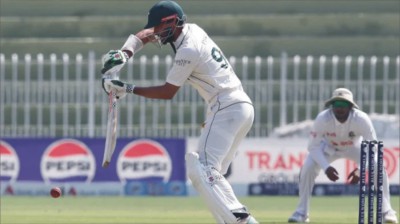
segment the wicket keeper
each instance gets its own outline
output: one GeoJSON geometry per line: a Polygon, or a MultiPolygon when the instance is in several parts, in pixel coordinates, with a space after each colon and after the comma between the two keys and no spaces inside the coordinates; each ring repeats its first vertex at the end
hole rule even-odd
{"type": "MultiPolygon", "coordinates": [[[[352,160],[360,165],[360,146],[362,140],[372,141],[377,139],[375,131],[371,121],[367,114],[360,110],[358,106],[353,100],[353,95],[351,91],[345,88],[339,88],[333,91],[332,97],[325,103],[326,109],[318,114],[315,120],[308,147],[309,154],[304,163],[301,170],[299,180],[299,203],[294,213],[287,221],[291,223],[308,223],[310,202],[315,179],[322,168],[330,180],[334,182],[339,179],[337,170],[329,164],[338,159],[344,158],[352,160]]],[[[392,208],[390,202],[389,182],[385,168],[383,171],[383,187],[382,214],[384,223],[398,223],[396,213],[392,208]]],[[[348,178],[351,184],[357,184],[359,181],[359,170],[357,168],[349,174],[348,178]]]]}

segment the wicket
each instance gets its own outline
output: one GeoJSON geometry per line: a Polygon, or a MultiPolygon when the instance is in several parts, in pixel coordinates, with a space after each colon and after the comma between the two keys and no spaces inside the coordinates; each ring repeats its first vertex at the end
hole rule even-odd
{"type": "Polygon", "coordinates": [[[377,198],[376,207],[376,223],[382,223],[382,208],[383,174],[383,141],[362,141],[361,145],[360,166],[360,177],[359,200],[359,209],[358,224],[364,224],[365,208],[365,198],[367,191],[366,174],[367,158],[368,156],[368,209],[367,224],[374,224],[374,199],[375,193],[377,198]],[[375,177],[375,153],[377,154],[376,171],[376,182],[374,181],[375,177]]]}

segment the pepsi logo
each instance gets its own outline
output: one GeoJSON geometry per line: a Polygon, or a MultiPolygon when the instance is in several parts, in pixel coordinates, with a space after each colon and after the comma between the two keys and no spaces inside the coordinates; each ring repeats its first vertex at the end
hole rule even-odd
{"type": "MultiPolygon", "coordinates": [[[[386,170],[389,179],[393,179],[398,178],[398,174],[400,163],[398,157],[399,159],[400,153],[400,148],[395,146],[396,147],[387,147],[383,148],[384,155],[383,156],[384,162],[384,166],[386,170]]],[[[354,169],[358,167],[358,164],[352,161],[348,160],[346,162],[346,173],[350,172],[354,169]]]]}
{"type": "Polygon", "coordinates": [[[384,148],[384,162],[388,176],[389,176],[389,178],[396,175],[396,173],[399,169],[400,163],[399,164],[400,148],[398,147],[394,147],[392,148],[384,148]]]}
{"type": "Polygon", "coordinates": [[[172,164],[171,159],[166,149],[160,144],[156,142],[151,140],[146,139],[144,140],[138,140],[131,142],[124,147],[118,157],[117,164],[117,173],[121,181],[123,182],[131,180],[157,180],[167,182],[170,177],[172,169],[172,164]]]}
{"type": "Polygon", "coordinates": [[[94,176],[96,167],[94,156],[87,146],[83,143],[79,141],[71,139],[62,139],[64,140],[59,140],[51,144],[45,151],[41,160],[41,173],[44,181],[48,183],[55,182],[65,182],[70,181],[87,182],[91,182],[94,176]]]}
{"type": "Polygon", "coordinates": [[[3,182],[11,182],[16,180],[18,176],[20,168],[20,165],[18,156],[15,151],[13,147],[4,141],[0,141],[0,181],[3,182]]]}

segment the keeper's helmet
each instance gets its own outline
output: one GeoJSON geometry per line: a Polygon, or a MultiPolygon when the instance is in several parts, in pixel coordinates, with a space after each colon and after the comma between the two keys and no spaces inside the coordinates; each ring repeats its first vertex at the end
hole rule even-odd
{"type": "Polygon", "coordinates": [[[150,10],[148,16],[148,21],[144,29],[152,28],[156,26],[162,25],[160,32],[154,33],[156,39],[160,45],[163,44],[174,41],[173,36],[175,32],[177,27],[182,27],[186,20],[186,16],[184,14],[183,10],[180,5],[173,1],[161,1],[153,6],[150,10]]]}

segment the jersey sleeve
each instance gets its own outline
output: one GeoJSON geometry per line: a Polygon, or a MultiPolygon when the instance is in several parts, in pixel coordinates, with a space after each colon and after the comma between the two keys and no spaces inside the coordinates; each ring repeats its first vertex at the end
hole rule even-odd
{"type": "Polygon", "coordinates": [[[360,126],[359,126],[361,130],[360,131],[362,137],[363,135],[363,139],[366,140],[370,141],[373,140],[377,140],[377,138],[376,133],[371,120],[368,115],[364,113],[360,118],[361,118],[360,121],[361,122],[360,126]]]}
{"type": "Polygon", "coordinates": [[[172,67],[167,76],[166,82],[167,82],[176,86],[182,86],[184,83],[193,72],[197,62],[199,58],[199,56],[196,50],[192,48],[183,48],[178,51],[175,58],[174,63],[172,67]]]}
{"type": "Polygon", "coordinates": [[[321,147],[321,143],[323,140],[324,136],[324,132],[323,123],[319,117],[317,117],[314,122],[313,126],[310,133],[308,146],[308,150],[311,151],[318,149],[321,147]]]}
{"type": "Polygon", "coordinates": [[[308,150],[310,155],[317,164],[319,164],[322,169],[325,170],[329,167],[329,163],[325,156],[324,155],[324,147],[326,147],[326,143],[324,140],[324,124],[322,121],[321,117],[317,117],[314,122],[313,127],[311,131],[309,139],[308,150]]]}

